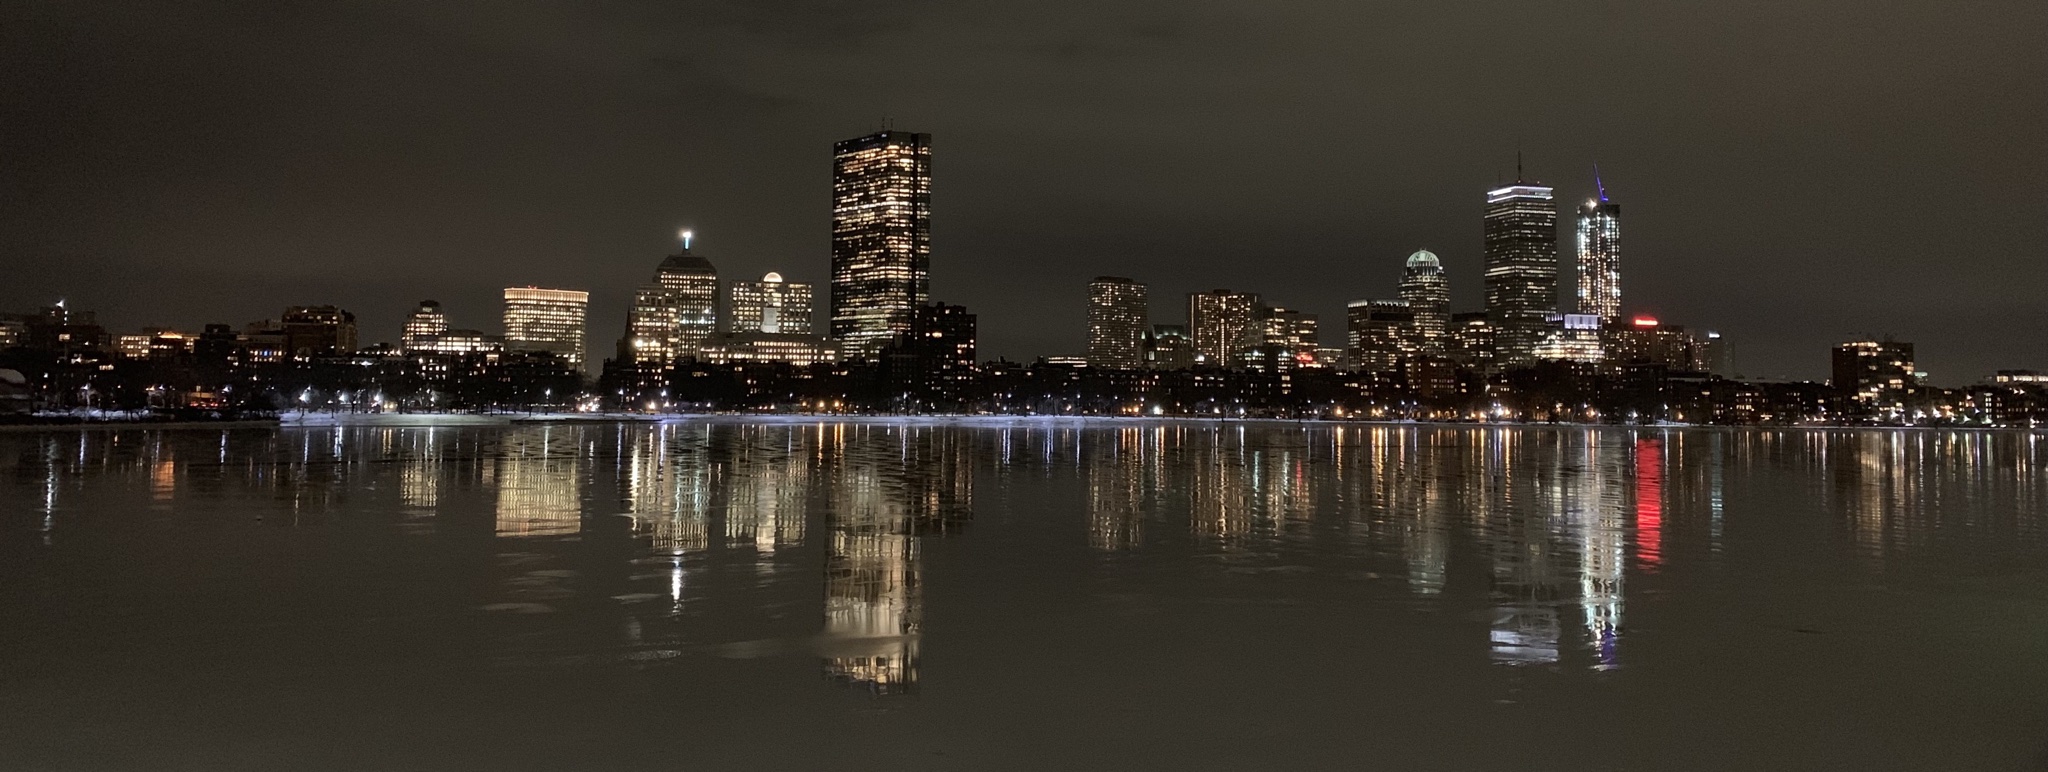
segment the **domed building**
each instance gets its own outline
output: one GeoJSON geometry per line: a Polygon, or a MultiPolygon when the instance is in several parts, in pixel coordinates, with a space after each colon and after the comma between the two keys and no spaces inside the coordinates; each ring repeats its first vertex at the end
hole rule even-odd
{"type": "Polygon", "coordinates": [[[1399,288],[1400,297],[1407,301],[1414,313],[1414,323],[1421,350],[1433,354],[1442,352],[1444,338],[1449,321],[1450,294],[1447,276],[1437,255],[1422,248],[1407,257],[1405,272],[1399,288]]]}

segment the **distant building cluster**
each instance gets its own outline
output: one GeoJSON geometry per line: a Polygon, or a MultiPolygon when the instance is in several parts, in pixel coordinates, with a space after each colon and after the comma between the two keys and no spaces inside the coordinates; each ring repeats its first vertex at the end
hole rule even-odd
{"type": "Polygon", "coordinates": [[[595,367],[587,348],[590,293],[577,289],[507,286],[498,330],[455,328],[440,302],[423,299],[399,331],[398,344],[361,345],[355,315],[332,305],[287,306],[275,320],[111,335],[88,313],[58,304],[32,313],[0,314],[0,413],[91,408],[170,411],[575,409],[579,410],[1192,415],[1488,421],[2036,425],[2048,421],[2048,377],[2014,370],[1967,389],[1933,389],[1914,365],[1912,344],[1887,340],[1854,340],[1835,347],[1828,383],[1740,381],[1722,335],[1624,311],[1621,208],[1603,187],[1579,208],[1569,250],[1560,250],[1559,210],[1552,188],[1522,179],[1484,192],[1482,310],[1452,310],[1452,277],[1439,255],[1425,248],[1407,255],[1395,297],[1354,300],[1344,309],[1341,346],[1325,346],[1318,314],[1268,303],[1260,293],[1226,289],[1187,293],[1170,318],[1155,318],[1147,283],[1124,276],[1100,276],[1087,284],[1086,353],[1022,363],[978,360],[976,315],[930,298],[932,138],[926,134],[885,130],[833,144],[830,275],[821,322],[813,286],[770,272],[755,280],[724,278],[687,231],[636,292],[612,354],[595,367]],[[1575,297],[1559,302],[1563,251],[1576,265],[1575,297]]]}

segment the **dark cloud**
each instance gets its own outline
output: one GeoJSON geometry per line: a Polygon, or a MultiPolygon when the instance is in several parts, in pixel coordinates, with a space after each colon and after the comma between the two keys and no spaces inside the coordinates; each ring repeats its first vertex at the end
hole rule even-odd
{"type": "Polygon", "coordinates": [[[594,290],[593,346],[608,346],[630,296],[686,224],[727,274],[826,279],[829,143],[876,127],[882,119],[936,136],[934,293],[980,312],[988,354],[1021,357],[1079,350],[1083,282],[1105,272],[1151,281],[1156,316],[1180,314],[1179,292],[1229,286],[1322,314],[1328,340],[1339,338],[1344,301],[1392,295],[1402,257],[1423,245],[1445,256],[1460,306],[1479,305],[1479,193],[1512,172],[1516,147],[1568,203],[1589,194],[1594,161],[1625,210],[1625,305],[1729,334],[1745,372],[1822,377],[1827,344],[1866,331],[1913,339],[1937,380],[1959,383],[2003,366],[2048,367],[2048,197],[2047,7],[2035,2],[1891,3],[866,3],[797,0],[765,3],[14,3],[0,16],[0,249],[8,267],[0,307],[26,308],[63,294],[125,326],[249,321],[293,303],[336,302],[359,311],[369,340],[392,338],[408,303],[441,298],[462,327],[495,325],[498,287],[529,282],[594,290]]]}

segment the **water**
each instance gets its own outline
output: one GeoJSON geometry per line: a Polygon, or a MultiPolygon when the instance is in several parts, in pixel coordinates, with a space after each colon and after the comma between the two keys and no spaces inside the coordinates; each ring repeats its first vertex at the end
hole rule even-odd
{"type": "Polygon", "coordinates": [[[1359,769],[2036,769],[2048,764],[2048,437],[2039,434],[1914,431],[1618,430],[1019,420],[207,429],[0,433],[0,767],[11,769],[1359,769]]]}

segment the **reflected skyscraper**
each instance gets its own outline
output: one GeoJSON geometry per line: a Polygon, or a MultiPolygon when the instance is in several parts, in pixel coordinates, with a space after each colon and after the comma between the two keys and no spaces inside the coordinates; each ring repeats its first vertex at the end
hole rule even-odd
{"type": "Polygon", "coordinates": [[[582,506],[582,479],[578,472],[580,459],[572,452],[560,452],[550,448],[544,433],[532,444],[518,447],[513,453],[497,461],[493,479],[488,480],[497,490],[496,531],[500,537],[560,536],[574,534],[581,530],[582,506]]]}
{"type": "Polygon", "coordinates": [[[719,468],[707,463],[708,430],[704,427],[663,426],[651,433],[636,435],[627,460],[627,511],[635,517],[635,529],[648,535],[656,549],[677,553],[705,550],[709,544],[712,512],[720,503],[719,468]]]}
{"type": "MultiPolygon", "coordinates": [[[[972,449],[955,437],[913,427],[896,436],[899,448],[893,463],[879,459],[846,461],[835,476],[827,524],[831,532],[826,568],[824,645],[828,653],[823,662],[826,674],[888,695],[912,690],[918,677],[918,651],[923,621],[920,537],[944,534],[963,526],[970,512],[973,471],[967,453],[972,449]]],[[[870,442],[869,438],[855,438],[854,445],[870,442]]]]}

